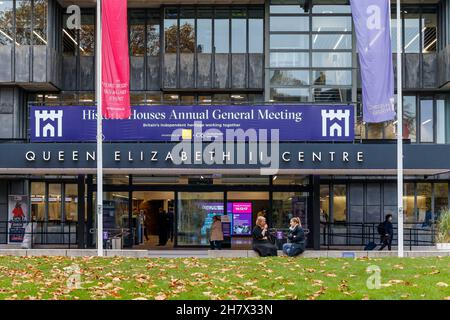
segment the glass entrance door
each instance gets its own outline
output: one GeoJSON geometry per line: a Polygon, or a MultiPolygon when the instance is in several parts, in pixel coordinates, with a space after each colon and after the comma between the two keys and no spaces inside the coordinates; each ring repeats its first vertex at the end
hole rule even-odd
{"type": "Polygon", "coordinates": [[[135,248],[148,249],[152,249],[156,247],[161,248],[173,248],[175,239],[174,234],[175,228],[174,192],[170,191],[134,191],[132,194],[132,226],[134,230],[134,242],[135,248]]]}
{"type": "Polygon", "coordinates": [[[181,246],[209,246],[210,232],[213,216],[218,215],[222,216],[224,213],[224,192],[199,192],[195,193],[191,192],[178,192],[177,209],[177,244],[181,246]]]}

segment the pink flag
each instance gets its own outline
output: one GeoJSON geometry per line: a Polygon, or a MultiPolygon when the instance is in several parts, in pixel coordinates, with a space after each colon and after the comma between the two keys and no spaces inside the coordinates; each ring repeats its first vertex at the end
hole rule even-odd
{"type": "Polygon", "coordinates": [[[127,19],[127,0],[103,0],[102,3],[102,114],[104,118],[121,119],[129,118],[131,114],[130,104],[129,83],[129,59],[128,42],[127,19]]]}

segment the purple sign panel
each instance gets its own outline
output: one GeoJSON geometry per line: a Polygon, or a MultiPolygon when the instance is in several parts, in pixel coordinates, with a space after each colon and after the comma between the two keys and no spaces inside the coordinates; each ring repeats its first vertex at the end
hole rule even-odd
{"type": "MultiPolygon", "coordinates": [[[[103,121],[103,128],[104,140],[109,142],[118,141],[161,141],[202,140],[221,139],[225,141],[241,141],[249,139],[263,141],[271,138],[271,129],[279,130],[279,141],[354,141],[354,105],[286,105],[252,106],[237,105],[227,106],[137,106],[131,108],[132,112],[130,118],[123,120],[108,119],[103,121]],[[261,135],[260,129],[267,129],[267,135],[261,135]],[[251,136],[253,128],[256,135],[251,136]],[[246,131],[247,135],[238,134],[246,131]]],[[[53,106],[49,107],[37,106],[32,106],[30,110],[30,142],[94,142],[96,138],[96,108],[91,106],[53,106]]]]}
{"type": "Polygon", "coordinates": [[[252,217],[252,203],[243,203],[237,202],[232,204],[232,209],[233,221],[232,227],[233,235],[251,235],[252,217]]]}
{"type": "Polygon", "coordinates": [[[351,3],[352,14],[355,27],[359,57],[361,69],[363,106],[363,120],[366,122],[381,122],[391,120],[395,118],[394,104],[394,81],[390,32],[390,0],[352,0],[351,3]]]}

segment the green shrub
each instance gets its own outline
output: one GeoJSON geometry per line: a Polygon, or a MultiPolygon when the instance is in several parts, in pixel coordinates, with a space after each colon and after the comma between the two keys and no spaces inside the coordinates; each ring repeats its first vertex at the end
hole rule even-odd
{"type": "Polygon", "coordinates": [[[437,223],[437,227],[436,242],[439,243],[450,243],[450,211],[449,209],[445,209],[440,212],[440,216],[437,223]]]}

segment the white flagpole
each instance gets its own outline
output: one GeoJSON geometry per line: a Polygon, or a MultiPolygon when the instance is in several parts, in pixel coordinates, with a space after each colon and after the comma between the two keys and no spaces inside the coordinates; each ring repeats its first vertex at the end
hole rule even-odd
{"type": "Polygon", "coordinates": [[[101,12],[101,0],[97,0],[96,21],[97,26],[96,37],[96,90],[97,112],[97,256],[103,256],[103,169],[102,154],[103,156],[102,143],[103,138],[102,129],[102,62],[101,55],[102,51],[101,12]]]}
{"type": "Polygon", "coordinates": [[[397,230],[398,234],[398,257],[404,257],[403,224],[403,133],[402,88],[402,53],[401,10],[401,0],[396,1],[397,44],[397,196],[398,218],[397,216],[398,226],[397,230]]]}

